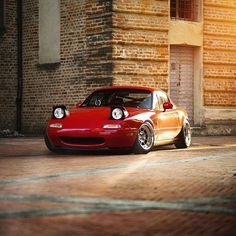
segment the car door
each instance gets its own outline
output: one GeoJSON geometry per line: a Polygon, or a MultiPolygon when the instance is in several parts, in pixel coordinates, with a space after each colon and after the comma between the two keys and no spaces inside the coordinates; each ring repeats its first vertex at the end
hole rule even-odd
{"type": "Polygon", "coordinates": [[[156,103],[154,108],[155,112],[155,121],[157,129],[156,130],[156,141],[160,141],[171,140],[177,136],[179,132],[180,128],[180,123],[179,114],[175,106],[173,104],[173,108],[171,109],[164,110],[163,105],[166,102],[170,102],[170,100],[165,92],[161,91],[158,91],[154,93],[154,94],[156,103]]]}

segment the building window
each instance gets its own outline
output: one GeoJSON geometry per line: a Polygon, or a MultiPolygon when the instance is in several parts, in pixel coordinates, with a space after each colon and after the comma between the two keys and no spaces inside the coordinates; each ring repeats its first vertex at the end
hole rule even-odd
{"type": "Polygon", "coordinates": [[[0,0],[0,32],[4,31],[5,27],[5,3],[4,5],[5,1],[6,0],[0,0]]]}
{"type": "Polygon", "coordinates": [[[49,64],[54,65],[58,65],[59,62],[60,64],[60,0],[39,0],[39,64],[42,65],[49,64]]]}
{"type": "Polygon", "coordinates": [[[198,20],[199,4],[200,1],[198,0],[171,0],[170,3],[170,15],[172,19],[186,20],[189,21],[196,21],[198,20]]]}

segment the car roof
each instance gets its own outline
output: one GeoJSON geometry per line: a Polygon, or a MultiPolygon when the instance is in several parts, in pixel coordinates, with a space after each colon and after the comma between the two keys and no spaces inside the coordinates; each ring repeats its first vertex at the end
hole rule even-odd
{"type": "Polygon", "coordinates": [[[156,91],[161,91],[163,90],[151,87],[139,86],[124,85],[120,86],[121,85],[117,86],[107,86],[99,88],[96,89],[96,91],[102,90],[117,89],[135,89],[146,90],[151,92],[156,91]]]}

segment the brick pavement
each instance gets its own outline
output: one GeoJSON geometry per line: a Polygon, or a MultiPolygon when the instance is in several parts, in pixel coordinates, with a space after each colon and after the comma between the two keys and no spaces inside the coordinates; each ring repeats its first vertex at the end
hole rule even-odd
{"type": "Polygon", "coordinates": [[[236,227],[236,137],[213,137],[201,138],[195,137],[191,148],[186,150],[177,150],[172,146],[160,148],[146,155],[124,155],[107,152],[91,152],[57,155],[49,153],[40,138],[0,139],[0,231],[0,235],[33,235],[63,235],[67,234],[74,235],[228,235],[235,235],[236,227]]]}

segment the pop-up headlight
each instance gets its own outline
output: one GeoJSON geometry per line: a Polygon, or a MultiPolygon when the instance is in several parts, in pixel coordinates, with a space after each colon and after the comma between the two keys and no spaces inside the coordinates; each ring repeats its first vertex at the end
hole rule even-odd
{"type": "Polygon", "coordinates": [[[111,111],[111,118],[116,120],[120,120],[124,119],[128,116],[128,112],[124,109],[126,108],[114,107],[116,108],[112,108],[111,111]]]}
{"type": "Polygon", "coordinates": [[[118,108],[114,108],[112,111],[112,118],[116,120],[120,120],[123,116],[124,114],[122,110],[123,109],[118,108]]]}
{"type": "Polygon", "coordinates": [[[53,107],[53,117],[56,119],[63,119],[68,113],[68,111],[67,111],[65,106],[63,105],[61,106],[57,106],[53,107]]]}

